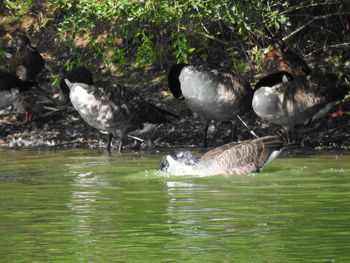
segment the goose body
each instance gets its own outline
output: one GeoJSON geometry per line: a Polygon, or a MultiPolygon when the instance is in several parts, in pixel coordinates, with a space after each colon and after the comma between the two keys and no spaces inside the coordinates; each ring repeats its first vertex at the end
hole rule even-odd
{"type": "Polygon", "coordinates": [[[16,46],[16,52],[10,60],[9,68],[11,73],[15,74],[17,70],[18,66],[22,65],[26,67],[28,71],[28,80],[35,80],[36,76],[41,72],[44,67],[44,60],[40,54],[37,49],[32,46],[28,37],[24,34],[20,34],[17,39],[16,46]]]}
{"type": "Polygon", "coordinates": [[[281,71],[286,71],[290,73],[294,76],[306,76],[312,73],[310,68],[304,60],[296,53],[288,48],[286,48],[282,39],[275,38],[269,46],[265,49],[261,55],[260,60],[260,65],[263,71],[268,74],[281,71]]]}
{"type": "Polygon", "coordinates": [[[275,136],[268,136],[257,139],[244,141],[239,143],[237,142],[232,142],[221,146],[207,152],[202,157],[198,159],[192,154],[188,152],[181,152],[174,155],[167,155],[163,157],[160,163],[160,169],[165,172],[175,175],[192,174],[200,175],[204,176],[220,174],[244,174],[258,172],[269,162],[278,156],[283,145],[281,140],[275,136]]]}
{"type": "Polygon", "coordinates": [[[146,134],[154,130],[157,125],[169,122],[169,116],[178,117],[171,113],[161,109],[147,102],[135,92],[119,85],[107,87],[100,87],[96,85],[90,85],[82,83],[72,83],[65,78],[67,85],[70,89],[70,99],[74,107],[85,121],[91,126],[97,129],[105,131],[109,134],[109,139],[107,145],[107,149],[110,153],[111,138],[115,135],[120,138],[119,153],[122,149],[123,138],[128,134],[137,135],[146,134]]]}
{"type": "Polygon", "coordinates": [[[17,88],[12,88],[8,90],[1,90],[0,93],[0,108],[6,107],[7,106],[11,104],[18,98],[19,94],[19,89],[17,88]]]}
{"type": "Polygon", "coordinates": [[[294,126],[301,124],[306,124],[326,114],[337,100],[342,99],[345,94],[334,86],[322,86],[309,80],[302,78],[298,78],[291,81],[284,82],[274,85],[261,87],[255,91],[252,103],[253,109],[257,115],[263,119],[282,126],[287,134],[288,141],[291,141],[291,137],[293,133],[294,126]]]}
{"type": "Polygon", "coordinates": [[[21,79],[26,79],[26,68],[22,66],[21,66],[17,68],[16,72],[17,74],[20,78],[10,73],[2,71],[0,71],[0,108],[11,104],[18,98],[19,94],[28,90],[36,85],[34,82],[30,81],[23,80],[21,79]]]}
{"type": "Polygon", "coordinates": [[[254,87],[254,90],[258,90],[259,88],[268,86],[269,87],[276,85],[280,83],[285,82],[291,81],[295,78],[288,72],[284,71],[280,71],[268,75],[264,77],[257,82],[254,87]]]}
{"type": "Polygon", "coordinates": [[[246,78],[240,73],[233,70],[222,68],[211,68],[203,66],[196,66],[184,64],[177,64],[170,71],[168,77],[169,88],[176,98],[180,99],[184,98],[187,104],[191,110],[199,115],[203,119],[206,124],[204,132],[204,146],[206,146],[206,133],[208,123],[212,120],[220,122],[235,122],[237,114],[244,112],[250,108],[253,92],[246,78]]]}

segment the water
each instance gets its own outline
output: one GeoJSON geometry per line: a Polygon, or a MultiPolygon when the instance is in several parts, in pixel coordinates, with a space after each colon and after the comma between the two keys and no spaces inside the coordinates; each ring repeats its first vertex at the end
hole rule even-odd
{"type": "Polygon", "coordinates": [[[275,159],[261,174],[248,175],[197,177],[191,176],[165,177],[156,172],[160,158],[159,154],[148,153],[138,154],[108,155],[101,152],[86,150],[69,150],[49,152],[15,152],[0,150],[0,262],[350,262],[350,154],[313,155],[305,157],[275,159]]]}

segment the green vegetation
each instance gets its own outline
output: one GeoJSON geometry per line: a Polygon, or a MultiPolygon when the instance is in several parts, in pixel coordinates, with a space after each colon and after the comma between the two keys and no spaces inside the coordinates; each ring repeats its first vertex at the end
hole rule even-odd
{"type": "MultiPolygon", "coordinates": [[[[196,59],[229,64],[242,71],[255,70],[261,49],[272,36],[279,35],[288,40],[288,45],[293,44],[303,47],[301,53],[310,54],[322,52],[324,47],[349,42],[349,16],[350,4],[348,0],[305,0],[301,1],[273,0],[269,1],[253,0],[249,1],[239,0],[235,1],[229,0],[121,0],[117,1],[107,0],[76,0],[72,1],[54,0],[45,2],[30,0],[5,0],[4,2],[9,14],[16,20],[33,9],[38,10],[34,13],[39,19],[40,28],[53,27],[56,31],[56,41],[67,46],[71,54],[78,59],[74,61],[67,61],[66,67],[70,68],[74,63],[79,64],[84,63],[83,52],[97,62],[100,69],[111,70],[117,65],[124,65],[131,62],[141,66],[149,65],[164,66],[170,63],[191,61],[196,59]]],[[[334,59],[341,64],[344,49],[340,46],[334,59]]]]}
{"type": "Polygon", "coordinates": [[[24,15],[29,12],[31,7],[34,6],[35,2],[34,0],[6,0],[4,1],[6,6],[10,11],[14,18],[24,15]]]}

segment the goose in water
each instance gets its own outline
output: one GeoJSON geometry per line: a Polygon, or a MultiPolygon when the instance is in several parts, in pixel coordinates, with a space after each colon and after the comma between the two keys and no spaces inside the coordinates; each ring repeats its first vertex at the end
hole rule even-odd
{"type": "Polygon", "coordinates": [[[37,75],[41,72],[44,67],[44,60],[36,48],[32,46],[28,37],[24,34],[19,34],[16,43],[16,52],[10,60],[10,65],[9,65],[11,73],[16,74],[17,68],[21,65],[25,66],[27,70],[27,76],[28,80],[35,80],[37,75]]]}
{"type": "Polygon", "coordinates": [[[83,83],[73,83],[66,79],[65,81],[70,90],[70,99],[74,107],[85,121],[94,128],[108,132],[107,152],[111,152],[111,142],[114,135],[119,136],[119,152],[122,152],[123,140],[128,134],[137,136],[150,133],[160,124],[171,122],[169,117],[179,118],[176,115],[161,109],[146,101],[142,97],[132,90],[119,85],[115,85],[107,87],[102,87],[95,85],[90,85],[83,83]]]}
{"type": "Polygon", "coordinates": [[[274,38],[271,44],[265,49],[261,55],[260,60],[260,65],[262,69],[265,73],[274,73],[280,71],[286,71],[290,73],[294,76],[306,76],[311,74],[311,70],[307,64],[299,55],[292,51],[288,48],[286,48],[284,43],[282,39],[278,38],[274,38]]]}
{"type": "Polygon", "coordinates": [[[297,77],[292,80],[271,85],[262,86],[255,91],[252,103],[253,109],[257,115],[263,119],[282,126],[287,135],[288,142],[292,142],[295,141],[294,135],[294,127],[297,125],[305,125],[312,121],[325,115],[337,101],[342,99],[346,93],[346,89],[344,88],[331,85],[326,81],[314,81],[301,77],[297,77]]]}
{"type": "Polygon", "coordinates": [[[227,122],[232,122],[234,125],[233,137],[235,137],[237,114],[244,113],[251,108],[251,103],[253,92],[247,79],[240,73],[233,70],[222,68],[211,68],[200,65],[199,66],[184,64],[177,64],[169,70],[168,79],[169,88],[176,99],[184,99],[191,110],[196,113],[204,120],[205,124],[203,136],[203,146],[207,148],[207,135],[208,125],[210,121],[227,122]]]}
{"type": "Polygon", "coordinates": [[[283,146],[281,139],[276,136],[267,136],[261,138],[239,142],[232,142],[221,146],[207,152],[202,157],[198,158],[190,152],[186,151],[176,153],[172,155],[167,155],[162,158],[160,164],[160,170],[173,175],[187,175],[191,174],[195,175],[206,176],[219,174],[223,174],[227,175],[232,174],[245,174],[259,172],[265,165],[278,156],[283,146]]]}

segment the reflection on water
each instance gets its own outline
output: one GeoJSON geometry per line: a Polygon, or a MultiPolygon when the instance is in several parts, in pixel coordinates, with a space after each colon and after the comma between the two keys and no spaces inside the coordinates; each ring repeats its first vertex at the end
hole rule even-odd
{"type": "Polygon", "coordinates": [[[161,155],[144,154],[108,155],[92,151],[71,150],[54,152],[0,152],[0,257],[3,262],[45,262],[49,261],[70,262],[245,262],[350,262],[349,246],[350,242],[350,194],[350,155],[324,155],[295,158],[280,158],[271,163],[261,174],[226,176],[196,177],[192,176],[172,177],[161,176],[156,170],[161,155]]]}

